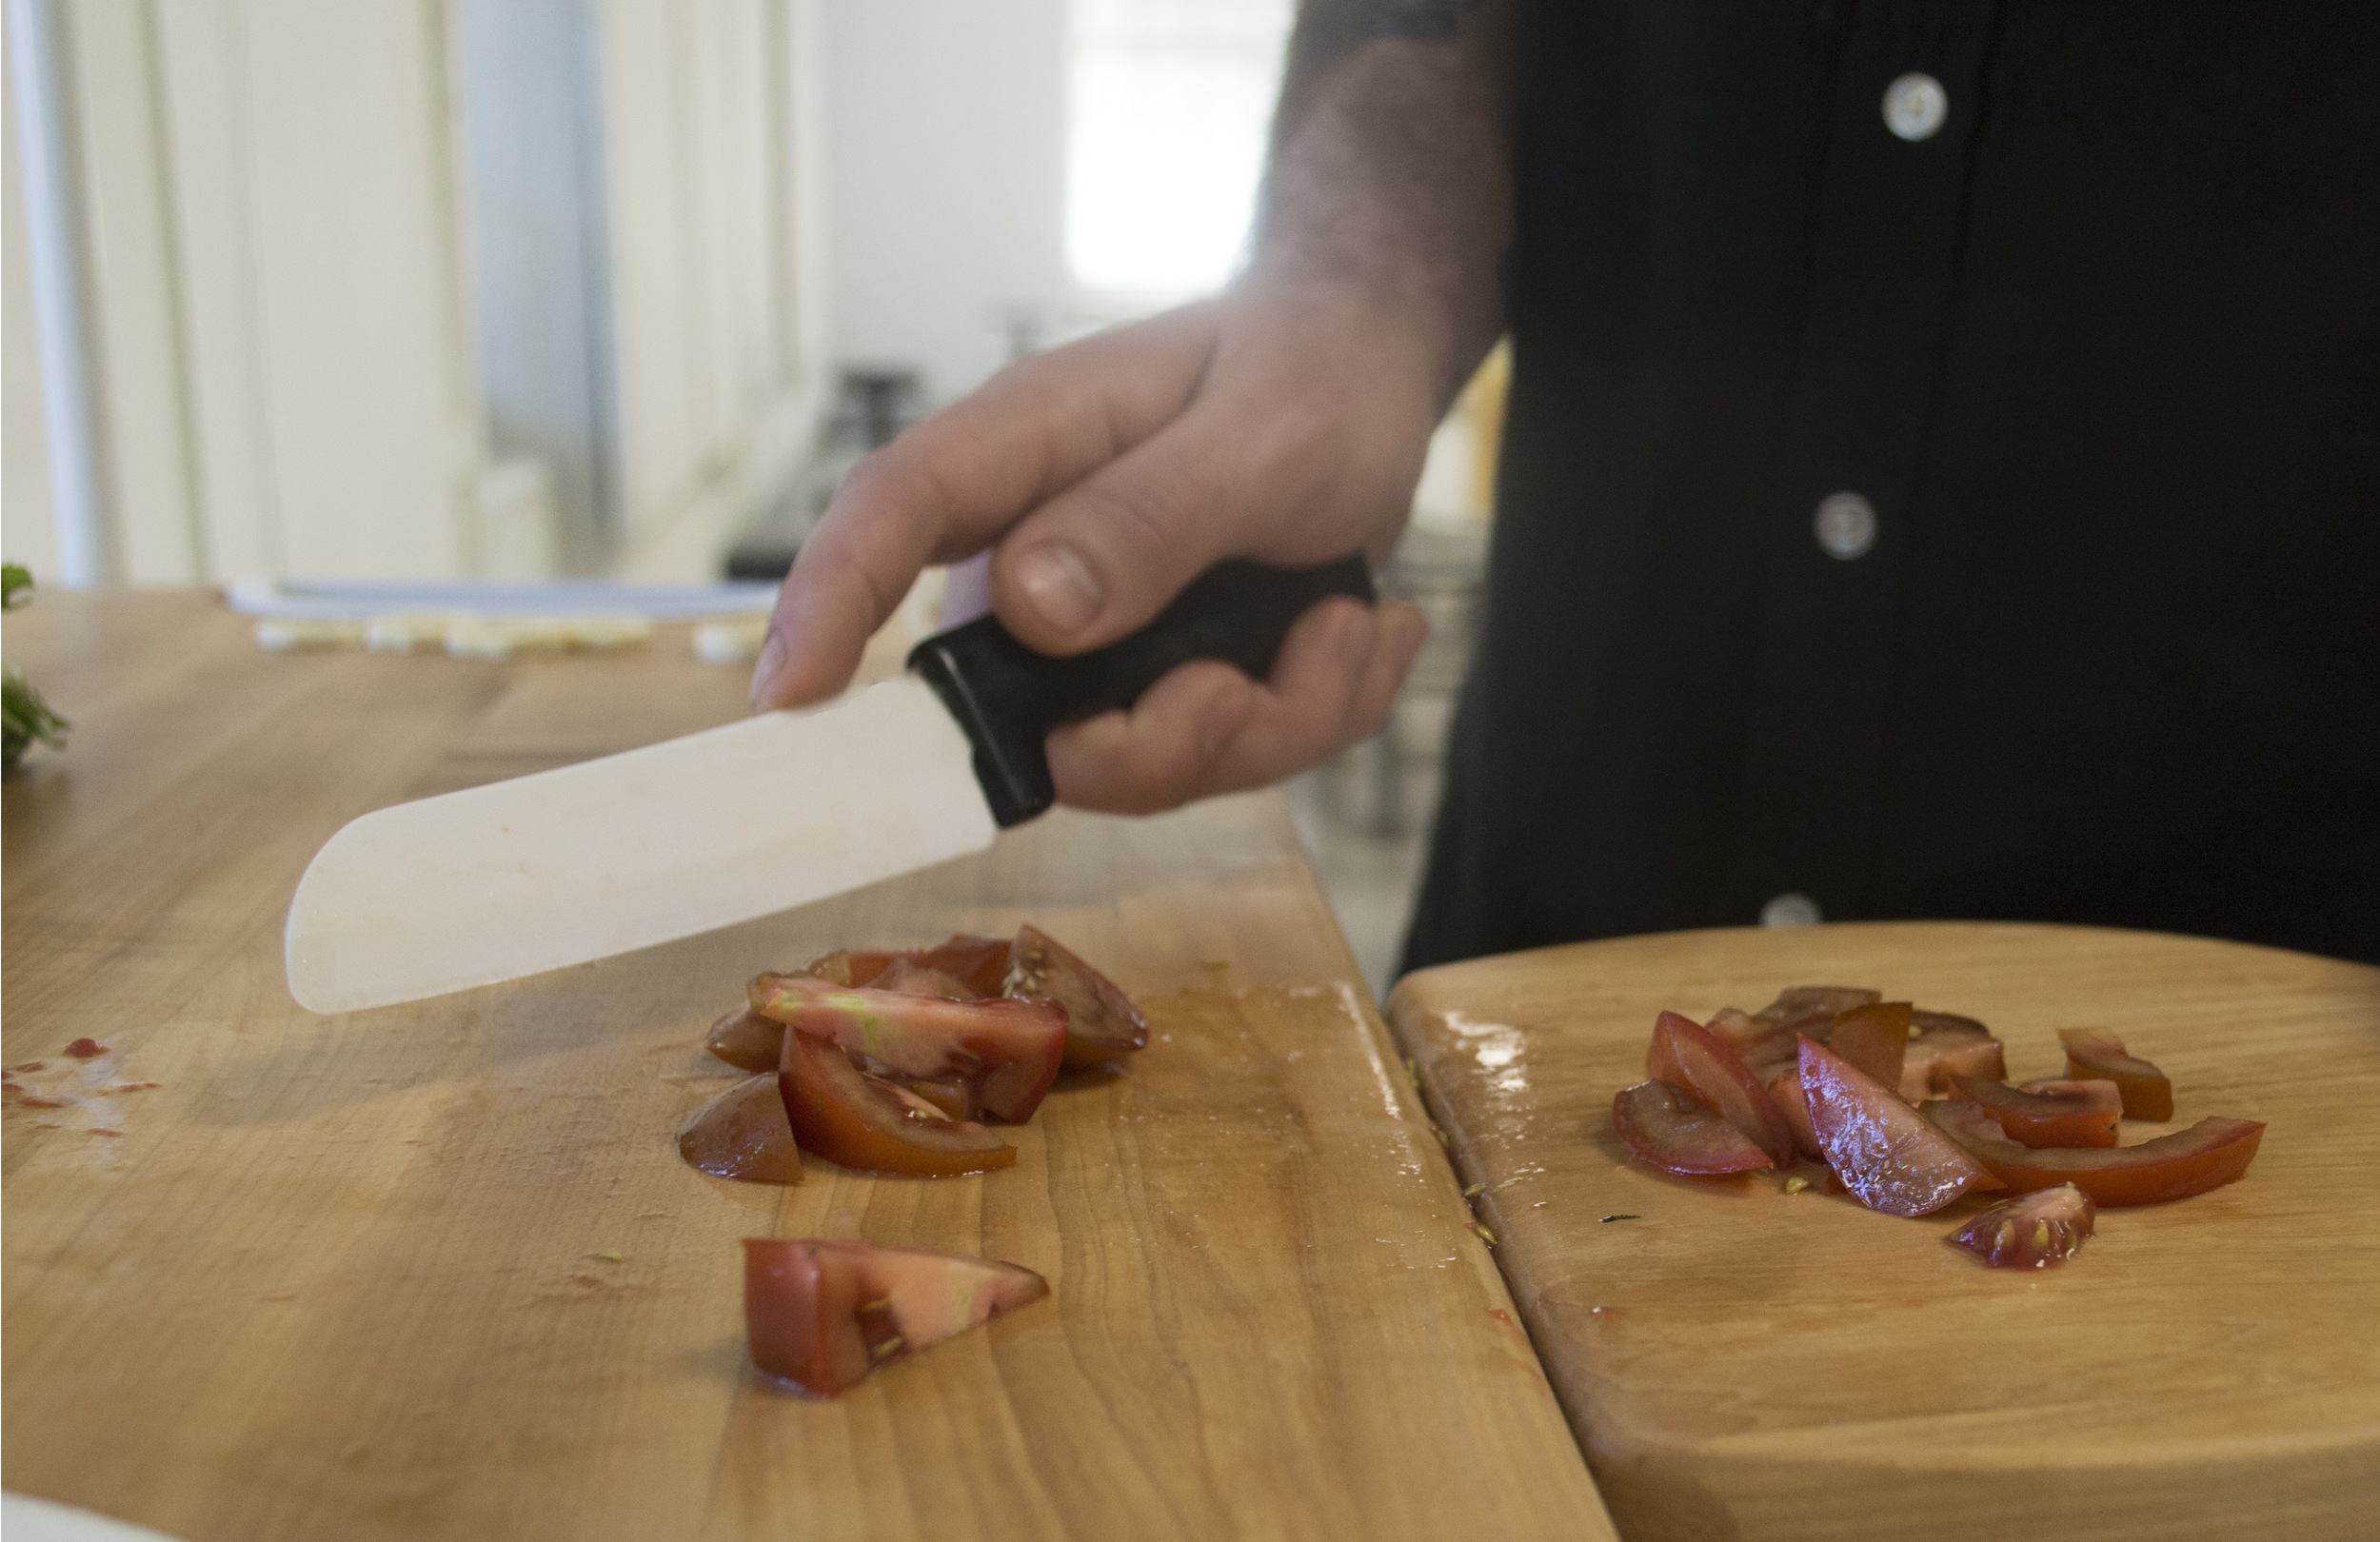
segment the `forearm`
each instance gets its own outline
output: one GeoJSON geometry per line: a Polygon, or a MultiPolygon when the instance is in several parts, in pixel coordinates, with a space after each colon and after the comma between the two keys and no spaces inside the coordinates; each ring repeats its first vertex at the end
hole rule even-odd
{"type": "Polygon", "coordinates": [[[1303,0],[1293,39],[1245,289],[1339,290],[1366,308],[1393,316],[1418,346],[1443,405],[1504,328],[1500,267],[1512,233],[1511,105],[1513,30],[1510,0],[1303,0]]]}

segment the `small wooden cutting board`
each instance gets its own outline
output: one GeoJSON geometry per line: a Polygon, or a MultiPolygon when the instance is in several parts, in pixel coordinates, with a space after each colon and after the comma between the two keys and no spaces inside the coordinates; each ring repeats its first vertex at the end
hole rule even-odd
{"type": "Polygon", "coordinates": [[[1908,923],[1685,933],[1583,944],[1451,965],[1407,977],[1389,1011],[1498,1244],[1497,1257],[1620,1531],[1627,1538],[2369,1537],[2380,1532],[2380,969],[2242,945],[2138,933],[2041,926],[1908,923]],[[1856,984],[1985,1020],[2005,1040],[2012,1079],[2059,1074],[2058,1028],[2108,1025],[2173,1078],[2177,1122],[2124,1126],[2125,1144],[2218,1114],[2268,1121],[2260,1155],[2240,1183],[2172,1205],[2100,1212],[2096,1236],[2068,1264],[2040,1272],[1990,1271],[1943,1240],[1981,1199],[1913,1222],[1867,1211],[1824,1181],[1789,1195],[1781,1175],[1697,1180],[1632,1162],[1611,1127],[1613,1093],[1644,1077],[1644,1051],[1657,1010],[1758,1009],[1785,985],[1856,984]]]}

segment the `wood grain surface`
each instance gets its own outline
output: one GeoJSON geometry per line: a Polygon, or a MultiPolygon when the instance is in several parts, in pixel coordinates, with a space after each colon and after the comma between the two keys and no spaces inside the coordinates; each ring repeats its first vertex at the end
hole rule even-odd
{"type": "Polygon", "coordinates": [[[2135,933],[2014,925],[1883,924],[1687,933],[1573,946],[1443,967],[1406,977],[1389,1010],[1497,1235],[1501,1263],[1622,1533],[1632,1539],[2371,1537],[2380,1526],[2380,970],[2253,947],[2135,933]],[[1789,1195],[1779,1175],[1717,1180],[1670,1176],[1629,1160],[1610,1124],[1613,1093],[1639,1079],[1656,1012],[1755,1008],[1798,983],[1860,984],[1993,1024],[2017,1079],[2061,1073],[2056,1028],[2108,1025],[2173,1077],[2177,1123],[2124,1126],[2126,1143],[2216,1114],[2270,1122],[2256,1163],[2240,1183],[2165,1207],[2100,1211],[2097,1235],[2072,1262],[2041,1273],[1991,1271],[1942,1240],[1980,1199],[1914,1222],[1866,1211],[1825,1182],[1789,1195]]]}
{"type": "Polygon", "coordinates": [[[677,629],[631,657],[499,663],[352,654],[267,656],[208,598],[47,596],[7,623],[7,649],[76,725],[64,754],[38,751],[5,794],[5,1059],[50,1062],[81,1035],[111,1045],[109,1079],[156,1085],[5,1116],[5,1470],[9,1486],[202,1539],[426,1537],[1606,1537],[1613,1534],[1568,1429],[1277,801],[1239,799],[1144,822],[1061,815],[1005,837],[989,855],[727,931],[490,990],[336,1019],[304,1015],[282,987],[280,919],[306,860],[343,820],[386,802],[561,763],[727,720],[742,709],[742,672],[694,664],[677,629]],[[870,1179],[815,1162],[799,1189],[726,1184],[679,1162],[673,1126],[731,1074],[698,1051],[703,1029],[752,973],[848,942],[906,943],[1032,918],[1109,968],[1149,1009],[1155,1042],[1121,1075],[1068,1080],[1024,1130],[1013,1171],[953,1181],[870,1179]],[[833,1404],[780,1394],[748,1373],[741,1325],[739,1236],[847,1235],[1008,1258],[1046,1274],[1055,1297],[884,1371],[833,1404]]]}

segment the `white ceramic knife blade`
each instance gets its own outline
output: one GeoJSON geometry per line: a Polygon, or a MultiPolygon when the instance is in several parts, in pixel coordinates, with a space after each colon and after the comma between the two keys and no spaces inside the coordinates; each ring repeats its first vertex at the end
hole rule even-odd
{"type": "Polygon", "coordinates": [[[924,681],[904,675],[810,710],[776,712],[622,754],[382,809],[345,825],[317,854],[297,886],[284,935],[288,983],[299,1003],[320,1014],[361,1010],[515,979],[733,924],[984,848],[997,833],[964,733],[924,681]]]}

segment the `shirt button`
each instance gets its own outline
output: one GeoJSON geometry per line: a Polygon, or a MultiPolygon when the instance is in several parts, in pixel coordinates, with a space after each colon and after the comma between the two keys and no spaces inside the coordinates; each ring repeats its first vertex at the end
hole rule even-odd
{"type": "Polygon", "coordinates": [[[1866,554],[1874,545],[1878,528],[1877,517],[1871,504],[1858,493],[1846,491],[1831,495],[1818,504],[1813,524],[1818,545],[1831,556],[1843,561],[1853,561],[1866,554]]]}
{"type": "Polygon", "coordinates": [[[1897,77],[1888,86],[1882,100],[1882,117],[1893,133],[1905,141],[1915,142],[1930,138],[1939,130],[1947,117],[1947,93],[1937,79],[1924,72],[1910,72],[1897,77]]]}
{"type": "Polygon", "coordinates": [[[1815,900],[1803,894],[1789,892],[1775,897],[1765,904],[1760,913],[1760,924],[1765,927],[1786,927],[1817,925],[1823,920],[1822,913],[1815,900]]]}

